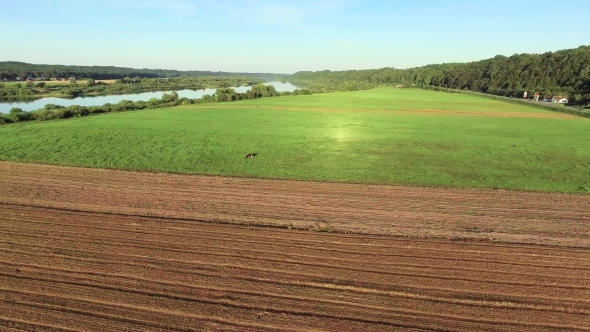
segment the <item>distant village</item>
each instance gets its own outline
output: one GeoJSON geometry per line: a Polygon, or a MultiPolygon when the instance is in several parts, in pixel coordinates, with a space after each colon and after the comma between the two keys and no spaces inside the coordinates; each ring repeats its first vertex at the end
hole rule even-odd
{"type": "MultiPolygon", "coordinates": [[[[552,103],[567,104],[569,101],[567,97],[565,96],[545,96],[541,97],[539,93],[534,93],[533,96],[532,100],[536,102],[540,102],[539,101],[552,103]]],[[[528,92],[524,92],[523,98],[528,100],[528,92]]]]}

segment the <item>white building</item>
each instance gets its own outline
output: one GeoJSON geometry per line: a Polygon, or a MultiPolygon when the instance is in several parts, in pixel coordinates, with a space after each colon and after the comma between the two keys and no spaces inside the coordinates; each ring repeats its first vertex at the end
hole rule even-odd
{"type": "Polygon", "coordinates": [[[551,100],[552,103],[560,103],[565,104],[563,103],[568,103],[568,99],[566,97],[560,96],[553,96],[551,100]]]}

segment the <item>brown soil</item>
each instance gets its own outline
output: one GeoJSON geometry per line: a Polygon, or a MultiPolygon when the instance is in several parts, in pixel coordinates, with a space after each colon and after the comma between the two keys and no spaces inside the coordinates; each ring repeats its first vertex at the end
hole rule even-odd
{"type": "Polygon", "coordinates": [[[578,119],[581,117],[568,114],[555,112],[551,113],[551,112],[546,113],[538,112],[519,112],[497,111],[493,112],[487,111],[472,111],[450,110],[409,110],[403,112],[420,114],[437,115],[457,115],[464,116],[487,117],[495,117],[522,118],[561,118],[578,119]]]}
{"type": "Polygon", "coordinates": [[[469,239],[502,242],[575,246],[590,248],[590,196],[496,190],[431,188],[328,183],[147,173],[0,162],[0,202],[87,211],[176,218],[223,223],[276,226],[337,232],[456,239],[469,239]]]}
{"type": "Polygon", "coordinates": [[[491,191],[393,187],[141,173],[0,162],[0,330],[91,331],[379,331],[412,330],[461,331],[590,331],[590,248],[588,244],[589,196],[491,191]],[[410,236],[465,237],[471,239],[495,238],[514,243],[499,243],[370,235],[382,233],[410,236]],[[365,233],[349,234],[250,226],[244,224],[280,225],[320,230],[365,233]],[[549,243],[563,246],[532,245],[524,243],[549,243]]]}
{"type": "Polygon", "coordinates": [[[95,81],[96,83],[101,82],[108,84],[112,84],[116,82],[118,80],[114,79],[110,79],[112,80],[97,80],[95,81]]]}

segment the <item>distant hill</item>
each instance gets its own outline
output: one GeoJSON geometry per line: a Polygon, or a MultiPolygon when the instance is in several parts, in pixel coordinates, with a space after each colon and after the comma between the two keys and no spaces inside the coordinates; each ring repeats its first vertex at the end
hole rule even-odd
{"type": "Polygon", "coordinates": [[[12,80],[18,77],[25,78],[29,76],[51,78],[51,77],[62,78],[73,76],[97,79],[116,79],[128,77],[154,78],[159,77],[202,76],[234,76],[249,77],[267,79],[272,79],[284,76],[284,75],[268,73],[243,73],[203,71],[185,71],[158,69],[139,69],[109,66],[76,66],[56,65],[34,64],[10,61],[0,62],[0,79],[7,79],[12,80]]]}
{"type": "Polygon", "coordinates": [[[298,72],[290,76],[290,80],[295,83],[303,83],[330,86],[350,87],[354,88],[359,84],[363,86],[386,83],[415,84],[419,86],[437,86],[458,89],[464,89],[492,94],[514,97],[521,97],[524,91],[533,92],[538,92],[544,95],[565,95],[570,97],[570,101],[581,103],[590,103],[590,46],[582,46],[578,48],[540,54],[521,54],[508,57],[499,55],[490,59],[468,63],[456,63],[438,64],[408,69],[385,68],[370,70],[326,71],[311,72],[307,71],[298,72]]]}

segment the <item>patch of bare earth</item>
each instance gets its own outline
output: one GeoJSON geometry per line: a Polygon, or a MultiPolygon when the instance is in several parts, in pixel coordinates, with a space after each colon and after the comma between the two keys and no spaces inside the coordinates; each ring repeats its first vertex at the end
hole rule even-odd
{"type": "MultiPolygon", "coordinates": [[[[263,109],[281,111],[316,112],[325,113],[349,113],[382,114],[390,114],[394,113],[405,114],[414,114],[418,115],[423,114],[431,115],[450,116],[488,117],[503,118],[536,118],[545,119],[550,118],[573,119],[579,119],[579,116],[564,113],[554,112],[523,112],[501,111],[481,111],[459,110],[425,109],[414,109],[410,110],[388,109],[344,108],[345,109],[335,108],[305,107],[275,106],[271,106],[257,105],[256,109],[263,109]]],[[[212,105],[211,107],[222,109],[251,109],[251,106],[243,105],[212,105]]]]}
{"type": "Polygon", "coordinates": [[[452,110],[408,110],[403,112],[419,114],[438,115],[457,115],[464,116],[487,117],[530,118],[556,118],[579,119],[579,116],[572,115],[564,113],[552,112],[522,112],[500,111],[474,111],[452,110]]]}
{"type": "Polygon", "coordinates": [[[114,84],[117,80],[118,79],[112,79],[108,80],[98,80],[94,81],[97,83],[101,82],[102,83],[110,84],[114,84]]]}
{"type": "Polygon", "coordinates": [[[590,197],[555,194],[356,185],[143,173],[0,162],[0,330],[91,331],[391,331],[403,330],[472,331],[590,331],[590,252],[588,228],[590,197]],[[505,242],[454,241],[444,238],[491,239],[505,242]],[[315,231],[251,226],[246,224],[310,229],[315,231]]]}

